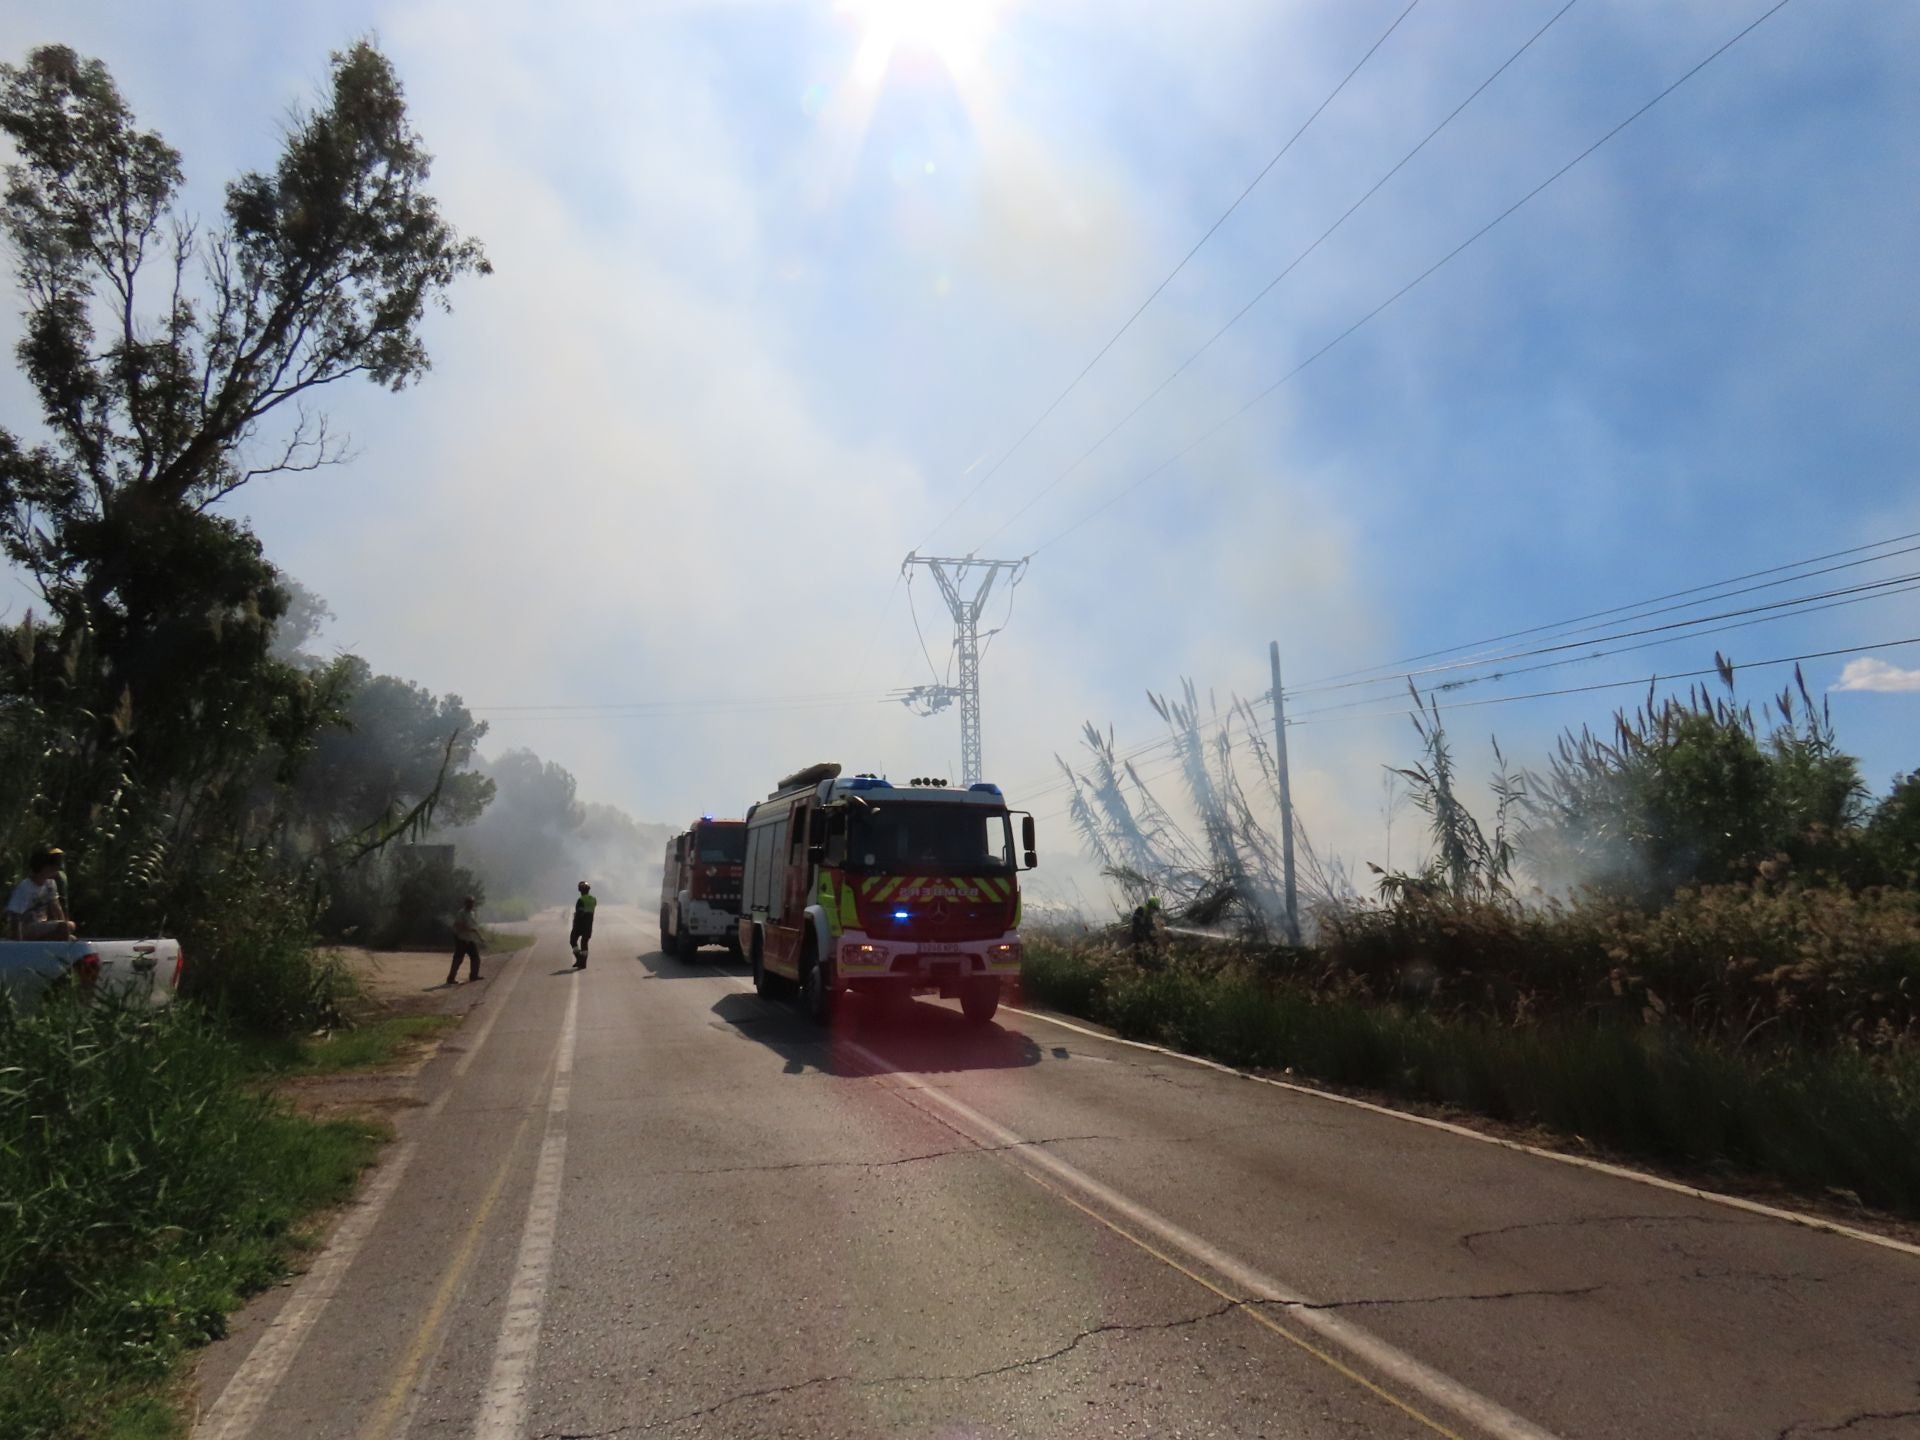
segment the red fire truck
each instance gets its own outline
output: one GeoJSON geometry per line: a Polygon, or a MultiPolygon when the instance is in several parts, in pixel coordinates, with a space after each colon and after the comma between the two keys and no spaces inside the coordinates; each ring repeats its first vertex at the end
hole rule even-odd
{"type": "Polygon", "coordinates": [[[824,764],[792,774],[749,812],[738,940],[762,996],[799,989],[809,1015],[826,1022],[838,997],[851,990],[886,1004],[922,990],[959,998],[968,1021],[985,1025],[997,1010],[1003,986],[1018,978],[1021,963],[1019,870],[1036,866],[1033,817],[1008,810],[999,787],[984,783],[957,790],[935,780],[897,786],[874,774],[843,777],[838,764],[824,764]],[[1022,814],[1022,844],[1016,856],[1012,819],[1022,814]]]}
{"type": "Polygon", "coordinates": [[[746,830],[743,821],[703,817],[666,845],[660,906],[660,948],[664,953],[691,959],[702,944],[720,944],[737,947],[736,919],[740,908],[742,861],[746,830]]]}

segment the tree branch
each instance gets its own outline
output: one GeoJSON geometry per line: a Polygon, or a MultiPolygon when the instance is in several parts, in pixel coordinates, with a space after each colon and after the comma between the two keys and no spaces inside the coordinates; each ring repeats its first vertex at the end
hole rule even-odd
{"type": "Polygon", "coordinates": [[[324,414],[314,418],[301,409],[296,427],[276,461],[239,472],[193,506],[196,510],[202,512],[256,478],[273,474],[308,473],[328,466],[345,463],[350,457],[347,450],[349,440],[344,438],[329,450],[329,422],[324,414]]]}

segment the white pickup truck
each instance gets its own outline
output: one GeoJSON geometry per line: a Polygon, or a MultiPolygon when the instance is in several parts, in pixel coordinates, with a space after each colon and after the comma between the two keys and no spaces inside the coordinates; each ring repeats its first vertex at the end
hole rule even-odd
{"type": "Polygon", "coordinates": [[[173,1001],[184,973],[185,957],[178,942],[170,939],[134,940],[0,940],[0,988],[22,1008],[31,1009],[54,987],[72,986],[84,994],[116,994],[140,1005],[163,1006],[173,1001]]]}

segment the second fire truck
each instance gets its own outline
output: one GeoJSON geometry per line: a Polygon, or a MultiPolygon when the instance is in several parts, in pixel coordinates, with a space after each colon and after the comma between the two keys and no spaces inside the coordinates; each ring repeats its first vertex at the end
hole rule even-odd
{"type": "Polygon", "coordinates": [[[739,909],[745,825],[740,821],[703,818],[667,842],[660,905],[660,948],[664,953],[691,959],[702,944],[738,945],[734,923],[739,909]]]}

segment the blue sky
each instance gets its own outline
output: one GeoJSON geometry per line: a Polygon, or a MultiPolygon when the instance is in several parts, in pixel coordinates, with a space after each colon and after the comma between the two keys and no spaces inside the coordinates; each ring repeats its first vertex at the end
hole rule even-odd
{"type": "MultiPolygon", "coordinates": [[[[351,468],[264,484],[238,498],[278,561],[334,605],[333,642],[479,706],[677,701],[673,715],[491,713],[490,749],[524,742],[575,770],[585,792],[658,820],[741,806],[792,765],[826,757],[901,774],[955,770],[955,716],[919,718],[873,697],[930,678],[895,571],[909,546],[1022,555],[1075,523],[1387,297],[1759,14],[1764,3],[1578,3],[1443,133],[1141,415],[1016,522],[1005,524],[1554,13],[1560,0],[1456,6],[1424,0],[1091,375],[937,535],[933,526],[1019,436],[1398,14],[1406,0],[1313,6],[917,0],[865,5],[377,0],[285,8],[206,0],[163,6],[0,4],[0,51],[58,39],[107,60],[140,115],[182,149],[201,212],[235,168],[269,162],[278,119],[320,81],[327,49],[372,31],[401,69],[448,216],[488,244],[498,273],[464,286],[430,332],[436,371],[406,395],[343,389],[328,402],[358,451],[351,468]],[[874,34],[909,11],[930,19],[879,68],[874,34]]],[[[1046,780],[1085,717],[1115,724],[1124,744],[1156,738],[1147,688],[1260,692],[1271,637],[1302,681],[1920,529],[1919,307],[1910,272],[1920,234],[1920,10],[1871,0],[1795,0],[1607,146],[1249,414],[1036,558],[985,669],[988,771],[1014,786],[1046,780]]],[[[1510,682],[1508,693],[1710,665],[1920,635],[1920,598],[1907,594],[1510,682]]],[[[1308,825],[1355,861],[1378,854],[1378,766],[1410,757],[1405,718],[1388,715],[1298,729],[1294,760],[1308,825]]],[[[1837,692],[1834,716],[1875,784],[1920,763],[1920,692],[1837,692]]],[[[1455,727],[1465,764],[1482,765],[1489,731],[1525,760],[1565,725],[1603,721],[1623,691],[1461,711],[1455,727]]],[[[1920,646],[1810,664],[1818,690],[1863,656],[1920,670],[1920,646]]],[[[949,633],[924,580],[912,592],[939,671],[949,633]]],[[[0,382],[7,422],[31,429],[27,399],[12,375],[0,382]]],[[[1773,670],[1742,682],[1756,699],[1783,679],[1773,670]]]]}

